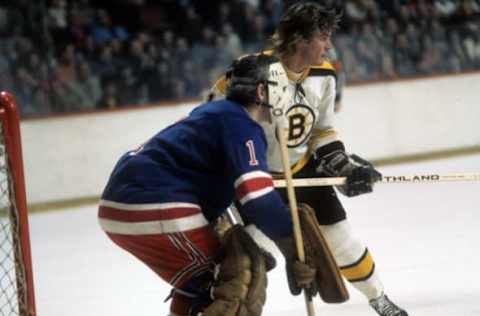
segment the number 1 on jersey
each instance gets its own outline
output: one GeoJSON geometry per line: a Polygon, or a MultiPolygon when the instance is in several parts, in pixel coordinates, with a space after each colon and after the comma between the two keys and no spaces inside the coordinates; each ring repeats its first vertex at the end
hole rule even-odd
{"type": "Polygon", "coordinates": [[[258,160],[256,158],[255,150],[253,140],[248,140],[246,143],[247,148],[248,148],[250,160],[249,161],[249,165],[251,166],[255,166],[259,164],[258,160]]]}

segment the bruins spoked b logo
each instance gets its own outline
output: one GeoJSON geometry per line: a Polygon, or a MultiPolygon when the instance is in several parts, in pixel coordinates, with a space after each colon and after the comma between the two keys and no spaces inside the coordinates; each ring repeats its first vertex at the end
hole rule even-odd
{"type": "Polygon", "coordinates": [[[296,104],[291,107],[286,113],[287,118],[288,122],[288,147],[292,148],[297,147],[304,143],[308,138],[312,132],[315,119],[315,115],[312,109],[305,105],[301,104],[296,104]]]}

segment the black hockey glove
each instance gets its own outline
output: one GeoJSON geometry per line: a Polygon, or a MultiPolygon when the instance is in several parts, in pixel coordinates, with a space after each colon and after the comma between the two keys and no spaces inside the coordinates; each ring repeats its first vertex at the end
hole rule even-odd
{"type": "Polygon", "coordinates": [[[321,157],[317,157],[318,165],[316,169],[318,173],[328,176],[339,177],[346,177],[346,184],[337,187],[339,191],[349,197],[360,195],[365,193],[369,193],[373,191],[373,184],[377,181],[381,180],[382,176],[381,173],[376,170],[371,163],[354,154],[349,156],[344,150],[335,150],[321,157]]]}

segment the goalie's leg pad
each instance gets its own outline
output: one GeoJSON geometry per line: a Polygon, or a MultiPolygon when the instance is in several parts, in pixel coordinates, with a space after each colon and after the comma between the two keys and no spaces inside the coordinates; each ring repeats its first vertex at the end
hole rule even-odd
{"type": "Polygon", "coordinates": [[[311,264],[317,271],[316,282],[320,296],[324,302],[331,303],[340,303],[348,300],[349,295],[339,269],[328,245],[322,234],[313,209],[306,204],[299,204],[299,216],[302,229],[307,263],[311,264]]]}
{"type": "Polygon", "coordinates": [[[223,248],[224,256],[222,261],[219,266],[219,269],[215,284],[212,291],[214,302],[203,311],[202,316],[260,316],[266,299],[267,275],[266,261],[263,252],[255,242],[246,232],[243,227],[239,225],[235,225],[226,233],[223,242],[223,248]]]}

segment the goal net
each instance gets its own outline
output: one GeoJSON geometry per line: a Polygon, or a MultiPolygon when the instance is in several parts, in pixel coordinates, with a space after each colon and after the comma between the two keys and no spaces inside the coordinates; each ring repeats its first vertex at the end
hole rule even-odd
{"type": "Polygon", "coordinates": [[[0,316],[31,316],[35,315],[35,310],[30,248],[23,167],[18,113],[14,97],[10,94],[5,92],[0,92],[0,316]]]}

